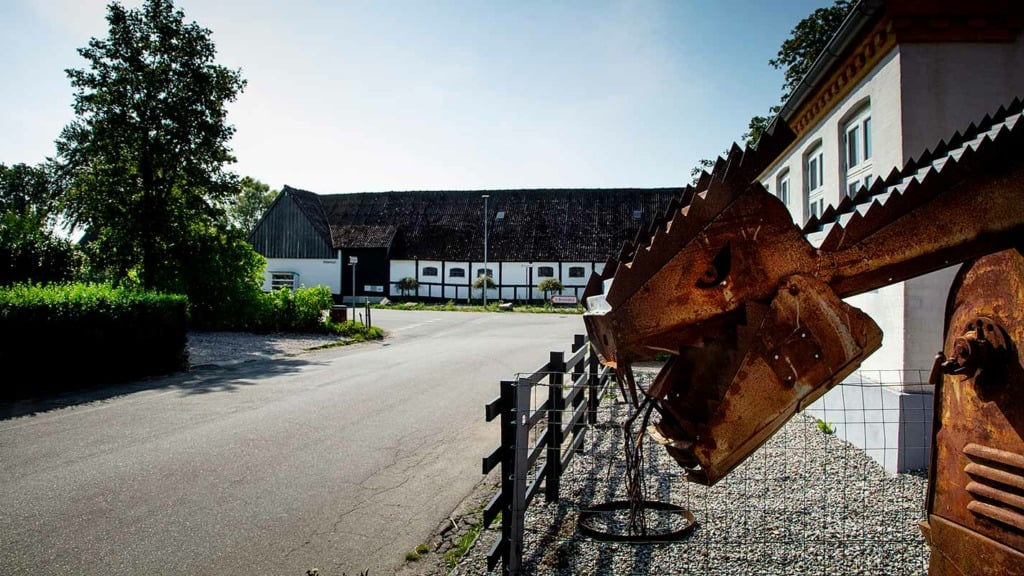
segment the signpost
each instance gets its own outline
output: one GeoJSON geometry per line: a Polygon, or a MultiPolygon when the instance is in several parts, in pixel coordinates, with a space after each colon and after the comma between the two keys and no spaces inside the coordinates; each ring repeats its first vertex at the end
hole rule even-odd
{"type": "Polygon", "coordinates": [[[351,318],[353,322],[356,317],[356,312],[355,308],[356,304],[356,266],[358,262],[358,256],[349,256],[349,265],[352,266],[352,311],[351,318]]]}

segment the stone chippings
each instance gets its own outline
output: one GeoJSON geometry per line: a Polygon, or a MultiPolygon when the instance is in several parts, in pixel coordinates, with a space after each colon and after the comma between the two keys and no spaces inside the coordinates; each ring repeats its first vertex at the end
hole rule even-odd
{"type": "MultiPolygon", "coordinates": [[[[540,493],[527,511],[523,574],[627,574],[799,575],[803,574],[886,575],[926,574],[929,552],[917,524],[925,515],[926,478],[924,472],[895,475],[888,473],[860,449],[818,429],[814,419],[800,413],[731,474],[711,488],[684,481],[683,471],[661,446],[645,438],[644,447],[647,499],[677,504],[691,511],[698,525],[680,542],[668,544],[602,543],[581,535],[575,527],[580,510],[592,505],[626,498],[621,428],[617,425],[628,413],[628,406],[618,401],[605,401],[596,427],[562,479],[561,501],[547,505],[540,493]]],[[[500,568],[488,573],[485,556],[501,530],[498,522],[480,535],[476,543],[454,572],[459,575],[500,573],[500,568]]]]}
{"type": "Polygon", "coordinates": [[[292,356],[304,353],[317,347],[339,342],[339,337],[327,334],[285,333],[258,334],[239,332],[195,332],[188,332],[187,348],[191,367],[210,365],[219,365],[292,356]]]}

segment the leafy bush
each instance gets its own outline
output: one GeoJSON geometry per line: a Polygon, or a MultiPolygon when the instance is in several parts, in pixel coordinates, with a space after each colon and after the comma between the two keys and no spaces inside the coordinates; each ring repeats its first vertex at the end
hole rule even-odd
{"type": "Polygon", "coordinates": [[[539,282],[537,288],[544,292],[544,299],[548,301],[548,296],[549,292],[556,292],[560,293],[564,288],[561,282],[555,278],[545,278],[539,282]]]}
{"type": "Polygon", "coordinates": [[[291,331],[296,332],[329,332],[325,315],[331,308],[333,302],[330,290],[323,285],[310,288],[300,288],[293,291],[286,288],[267,293],[260,293],[257,298],[256,308],[245,323],[247,329],[259,332],[291,331]]]}
{"type": "Polygon", "coordinates": [[[0,389],[0,396],[17,397],[99,383],[123,382],[141,377],[172,372],[187,368],[187,301],[184,296],[160,294],[113,287],[109,285],[79,283],[44,285],[17,284],[0,289],[0,361],[8,370],[31,374],[27,379],[8,379],[9,384],[0,389]]]}
{"type": "Polygon", "coordinates": [[[368,340],[374,340],[383,338],[383,330],[378,327],[366,327],[361,323],[353,321],[339,322],[341,323],[328,321],[324,322],[327,331],[342,337],[352,342],[360,342],[368,340]]]}
{"type": "Polygon", "coordinates": [[[222,232],[212,229],[200,229],[196,230],[189,241],[191,246],[183,248],[188,252],[181,255],[181,260],[187,264],[175,280],[166,280],[165,285],[173,286],[173,292],[187,294],[189,301],[190,326],[196,329],[211,330],[244,330],[253,314],[257,314],[261,306],[263,277],[266,263],[265,259],[254,250],[250,244],[234,232],[222,232]]]}
{"type": "Polygon", "coordinates": [[[413,277],[405,277],[398,281],[397,287],[404,298],[409,292],[415,293],[419,286],[419,282],[413,277]]]}

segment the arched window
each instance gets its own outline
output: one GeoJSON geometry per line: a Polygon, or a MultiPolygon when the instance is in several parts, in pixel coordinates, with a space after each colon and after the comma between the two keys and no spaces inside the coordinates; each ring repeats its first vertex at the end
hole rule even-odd
{"type": "Polygon", "coordinates": [[[434,277],[438,276],[438,267],[429,266],[422,269],[421,275],[425,277],[434,277]]]}
{"type": "Polygon", "coordinates": [[[581,266],[571,266],[568,271],[568,276],[571,278],[581,278],[585,277],[585,268],[581,266]]]}
{"type": "Polygon", "coordinates": [[[464,278],[466,274],[465,269],[461,268],[450,268],[449,271],[449,277],[454,278],[464,278]]]}
{"type": "Polygon", "coordinates": [[[824,186],[824,156],[821,141],[817,142],[810,146],[804,156],[804,173],[805,219],[809,219],[814,216],[820,216],[825,209],[824,186]]]}
{"type": "Polygon", "coordinates": [[[851,196],[855,194],[861,186],[870,187],[873,177],[871,118],[870,104],[863,104],[842,123],[842,137],[845,178],[845,193],[851,196]]]}
{"type": "Polygon", "coordinates": [[[537,273],[538,277],[554,277],[554,268],[550,266],[539,266],[537,269],[537,273]]]}

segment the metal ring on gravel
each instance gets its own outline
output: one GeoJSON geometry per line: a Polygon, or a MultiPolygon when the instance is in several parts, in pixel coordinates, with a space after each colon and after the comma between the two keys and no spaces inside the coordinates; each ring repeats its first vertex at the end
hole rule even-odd
{"type": "Polygon", "coordinates": [[[589,524],[592,519],[608,513],[623,510],[629,510],[631,502],[623,500],[600,504],[581,510],[579,514],[578,527],[580,532],[599,541],[641,543],[663,543],[680,541],[693,530],[696,524],[693,514],[679,506],[669,503],[654,501],[642,501],[643,510],[657,510],[666,511],[679,516],[685,521],[685,525],[681,528],[672,532],[640,535],[620,534],[603,531],[593,527],[589,524]]]}

